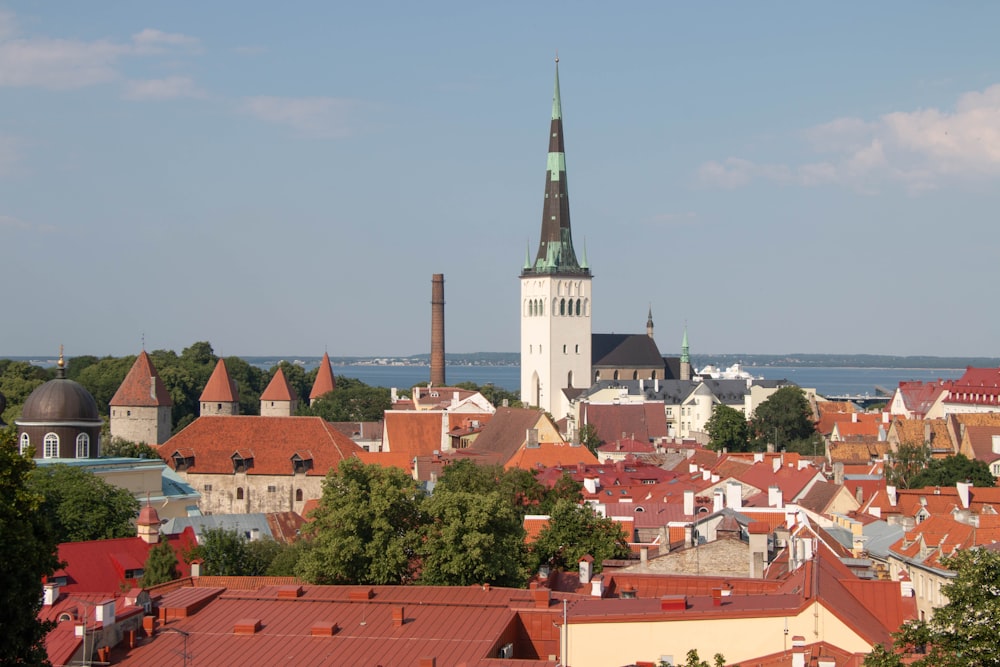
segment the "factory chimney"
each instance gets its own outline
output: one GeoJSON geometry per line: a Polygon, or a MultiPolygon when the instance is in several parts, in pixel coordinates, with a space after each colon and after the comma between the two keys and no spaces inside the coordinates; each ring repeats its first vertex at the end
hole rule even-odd
{"type": "Polygon", "coordinates": [[[432,386],[446,386],[445,369],[445,357],[444,296],[444,274],[432,274],[432,307],[430,369],[430,382],[432,386]]]}

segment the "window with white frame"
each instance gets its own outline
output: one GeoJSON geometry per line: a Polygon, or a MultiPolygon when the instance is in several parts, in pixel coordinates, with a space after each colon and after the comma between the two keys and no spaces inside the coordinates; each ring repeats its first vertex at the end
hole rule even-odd
{"type": "Polygon", "coordinates": [[[90,438],[88,434],[84,433],[80,433],[76,439],[76,458],[89,458],[90,438]]]}
{"type": "Polygon", "coordinates": [[[59,454],[59,438],[57,434],[49,432],[44,436],[44,458],[58,458],[59,454]]]}
{"type": "Polygon", "coordinates": [[[26,455],[30,447],[30,438],[28,433],[22,433],[20,440],[19,452],[22,456],[26,455]]]}

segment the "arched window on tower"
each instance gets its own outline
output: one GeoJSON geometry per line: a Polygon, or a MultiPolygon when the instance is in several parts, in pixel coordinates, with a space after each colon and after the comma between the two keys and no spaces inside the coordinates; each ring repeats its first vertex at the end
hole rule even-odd
{"type": "Polygon", "coordinates": [[[618,370],[615,370],[613,375],[613,379],[616,381],[620,379],[619,376],[620,375],[618,370]]]}
{"type": "Polygon", "coordinates": [[[571,370],[568,374],[567,379],[567,387],[569,388],[573,388],[573,373],[571,370]]]}
{"type": "Polygon", "coordinates": [[[577,298],[575,306],[576,313],[577,317],[581,315],[581,300],[577,298]]]}
{"type": "Polygon", "coordinates": [[[237,487],[236,492],[236,499],[239,500],[243,500],[244,498],[244,489],[241,487],[237,487]]]}
{"type": "Polygon", "coordinates": [[[80,433],[76,439],[76,458],[89,458],[90,454],[89,452],[90,446],[90,438],[88,434],[84,433],[80,433]]]}
{"type": "Polygon", "coordinates": [[[297,489],[295,494],[295,498],[296,502],[301,502],[303,499],[303,493],[302,489],[297,489]]]}
{"type": "Polygon", "coordinates": [[[566,314],[566,301],[565,299],[561,299],[560,304],[560,315],[565,316],[566,314]]]}
{"type": "Polygon", "coordinates": [[[20,444],[19,451],[20,455],[24,456],[28,451],[30,447],[30,438],[28,433],[22,433],[20,440],[20,444]]]}
{"type": "Polygon", "coordinates": [[[59,458],[59,438],[57,434],[49,432],[44,436],[44,458],[59,458]]]}

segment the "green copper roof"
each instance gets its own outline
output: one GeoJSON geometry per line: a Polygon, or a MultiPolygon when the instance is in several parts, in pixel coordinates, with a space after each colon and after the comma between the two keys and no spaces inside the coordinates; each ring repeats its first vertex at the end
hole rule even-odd
{"type": "Polygon", "coordinates": [[[686,327],[685,325],[683,336],[681,350],[681,363],[690,363],[688,340],[686,327]]]}

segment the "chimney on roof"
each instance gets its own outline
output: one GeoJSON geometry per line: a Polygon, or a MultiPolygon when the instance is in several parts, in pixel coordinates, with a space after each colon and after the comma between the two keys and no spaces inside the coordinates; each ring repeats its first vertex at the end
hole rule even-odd
{"type": "Polygon", "coordinates": [[[781,469],[782,465],[782,459],[776,455],[772,460],[772,470],[775,474],[781,469]]]}
{"type": "Polygon", "coordinates": [[[836,462],[833,464],[834,484],[837,485],[844,485],[844,466],[843,462],[836,462]]]}
{"type": "Polygon", "coordinates": [[[591,580],[591,596],[600,598],[603,597],[604,590],[603,577],[602,575],[598,575],[591,580]]]}
{"type": "Polygon", "coordinates": [[[749,547],[749,555],[750,559],[749,568],[749,576],[752,578],[763,578],[764,574],[764,570],[768,561],[768,545],[769,527],[767,523],[756,521],[750,523],[748,527],[749,547]]]}
{"type": "Polygon", "coordinates": [[[724,500],[725,494],[724,490],[720,489],[715,489],[713,496],[713,513],[716,513],[720,511],[724,508],[724,500]]]}
{"type": "Polygon", "coordinates": [[[586,584],[590,583],[593,570],[593,557],[589,555],[582,556],[578,563],[579,575],[579,580],[581,584],[586,584]]]}
{"type": "Polygon", "coordinates": [[[963,509],[969,509],[970,501],[970,492],[972,485],[970,481],[966,480],[965,482],[956,482],[956,487],[961,503],[963,509]]]}
{"type": "Polygon", "coordinates": [[[753,455],[753,462],[756,463],[760,463],[764,461],[764,453],[762,452],[755,452],[753,455]]]}
{"type": "Polygon", "coordinates": [[[791,667],[805,667],[806,663],[805,648],[805,637],[797,635],[792,638],[792,658],[791,667]]]}
{"type": "Polygon", "coordinates": [[[768,506],[779,509],[783,508],[783,494],[781,488],[776,485],[772,485],[768,487],[768,506]]]}
{"type": "Polygon", "coordinates": [[[101,623],[106,627],[114,624],[116,619],[115,612],[115,599],[110,599],[99,603],[95,608],[95,617],[96,621],[101,623]]]}
{"type": "Polygon", "coordinates": [[[738,510],[742,508],[742,485],[737,481],[729,481],[726,490],[726,506],[732,509],[738,510]]]}
{"type": "Polygon", "coordinates": [[[404,606],[393,606],[391,611],[392,617],[392,622],[394,627],[402,627],[405,622],[404,606]]]}
{"type": "Polygon", "coordinates": [[[43,606],[52,606],[59,598],[59,591],[60,587],[57,583],[46,581],[43,586],[43,606]]]}
{"type": "Polygon", "coordinates": [[[432,311],[431,334],[431,357],[430,380],[431,384],[437,386],[446,386],[445,365],[445,335],[444,308],[445,304],[444,295],[444,279],[443,274],[432,274],[432,311]]]}
{"type": "Polygon", "coordinates": [[[537,588],[532,591],[532,595],[536,608],[544,609],[548,609],[550,605],[551,595],[550,589],[546,588],[537,588]]]}
{"type": "Polygon", "coordinates": [[[897,503],[897,490],[895,486],[891,485],[886,485],[886,492],[887,496],[890,506],[895,507],[897,503]]]}
{"type": "Polygon", "coordinates": [[[436,657],[421,657],[418,663],[418,667],[436,667],[436,657]]]}
{"type": "Polygon", "coordinates": [[[685,490],[683,496],[683,510],[685,516],[693,516],[695,508],[694,507],[695,503],[694,492],[693,490],[685,490]]]}

